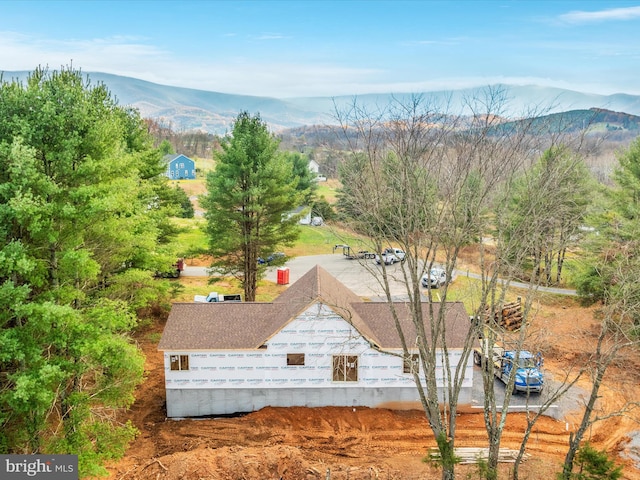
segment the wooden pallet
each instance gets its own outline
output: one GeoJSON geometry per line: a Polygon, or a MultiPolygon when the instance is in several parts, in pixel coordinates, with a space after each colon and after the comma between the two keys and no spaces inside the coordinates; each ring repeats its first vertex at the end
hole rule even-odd
{"type": "MultiPolygon", "coordinates": [[[[480,460],[487,461],[489,453],[489,448],[475,447],[454,447],[454,455],[460,459],[459,464],[475,464],[480,460]]],[[[518,450],[504,448],[500,448],[498,455],[498,463],[515,463],[518,454],[518,450]]],[[[431,448],[428,454],[430,458],[435,459],[439,458],[440,454],[437,448],[431,448]]],[[[523,456],[523,461],[529,458],[529,454],[525,453],[523,456]]]]}

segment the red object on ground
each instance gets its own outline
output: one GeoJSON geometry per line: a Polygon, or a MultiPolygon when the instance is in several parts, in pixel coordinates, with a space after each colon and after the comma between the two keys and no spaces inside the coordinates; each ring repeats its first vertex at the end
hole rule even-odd
{"type": "Polygon", "coordinates": [[[289,268],[278,268],[277,271],[277,284],[280,285],[285,285],[289,284],[289,277],[290,275],[289,268]]]}

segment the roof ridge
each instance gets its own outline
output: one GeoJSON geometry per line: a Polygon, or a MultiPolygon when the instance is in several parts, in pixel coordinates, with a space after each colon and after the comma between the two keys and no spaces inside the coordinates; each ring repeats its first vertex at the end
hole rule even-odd
{"type": "MultiPolygon", "coordinates": [[[[230,303],[224,302],[217,304],[177,303],[173,305],[159,345],[159,350],[180,350],[198,348],[258,348],[315,302],[321,303],[332,310],[359,332],[362,337],[374,346],[382,348],[398,348],[398,337],[393,316],[387,302],[366,302],[321,266],[316,265],[288,288],[272,302],[254,302],[230,303]]],[[[447,309],[447,334],[452,346],[457,346],[460,341],[457,337],[465,334],[469,325],[468,316],[462,302],[450,303],[447,309]]],[[[410,313],[405,302],[395,304],[399,318],[408,338],[415,338],[415,328],[410,320],[410,313]]],[[[433,304],[437,312],[440,304],[433,304]]]]}
{"type": "Polygon", "coordinates": [[[364,303],[362,299],[321,266],[316,264],[273,301],[273,305],[284,306],[273,315],[280,318],[283,326],[294,316],[314,301],[320,301],[331,308],[353,326],[366,338],[377,344],[378,340],[369,326],[360,316],[352,306],[353,304],[364,303]]]}

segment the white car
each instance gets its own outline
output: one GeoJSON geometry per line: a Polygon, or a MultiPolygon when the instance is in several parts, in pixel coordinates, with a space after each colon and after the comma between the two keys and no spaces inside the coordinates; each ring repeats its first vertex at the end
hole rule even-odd
{"type": "Polygon", "coordinates": [[[376,255],[375,258],[377,264],[381,264],[384,260],[385,265],[392,265],[397,262],[404,262],[406,254],[403,250],[396,248],[392,248],[388,247],[380,255],[376,255]]]}
{"type": "Polygon", "coordinates": [[[443,286],[451,282],[455,279],[455,274],[452,272],[451,278],[447,278],[447,272],[443,268],[435,267],[430,270],[430,272],[424,275],[421,280],[422,287],[438,288],[443,286]]]}

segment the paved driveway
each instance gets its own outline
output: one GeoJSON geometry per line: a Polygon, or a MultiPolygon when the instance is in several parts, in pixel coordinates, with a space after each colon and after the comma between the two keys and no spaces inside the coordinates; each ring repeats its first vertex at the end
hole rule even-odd
{"type": "MultiPolygon", "coordinates": [[[[332,255],[303,256],[290,259],[283,267],[289,268],[289,284],[292,284],[318,264],[326,270],[358,295],[364,297],[378,297],[383,295],[384,291],[373,272],[380,271],[381,267],[376,264],[374,260],[350,260],[339,254],[332,255]]],[[[406,290],[400,278],[402,271],[399,265],[387,266],[389,273],[399,281],[392,280],[391,285],[392,295],[406,295],[406,290]]],[[[207,267],[186,265],[182,273],[184,277],[197,276],[208,276],[207,267]]],[[[267,268],[266,279],[277,283],[277,267],[267,268]]]]}
{"type": "MultiPolygon", "coordinates": [[[[320,265],[359,296],[371,299],[376,299],[384,296],[384,290],[381,284],[381,266],[377,265],[374,260],[354,260],[348,259],[339,253],[309,256],[302,256],[291,259],[283,266],[289,268],[289,279],[292,284],[316,265],[320,265]]],[[[396,298],[406,298],[407,292],[400,263],[386,267],[389,276],[391,294],[396,298]]],[[[185,266],[182,276],[207,276],[207,267],[185,266]]],[[[539,291],[544,291],[558,294],[575,295],[575,290],[569,290],[553,288],[539,287],[539,291]]],[[[277,268],[269,268],[266,275],[266,279],[277,282],[277,268]]],[[[466,276],[478,279],[479,275],[469,272],[457,271],[457,277],[466,276]]],[[[527,288],[527,285],[516,282],[510,282],[513,287],[527,288]]]]}
{"type": "MultiPolygon", "coordinates": [[[[314,267],[319,265],[359,296],[374,299],[384,295],[384,290],[381,284],[381,267],[373,260],[351,260],[338,253],[334,255],[321,255],[297,257],[289,260],[284,267],[289,268],[290,285],[314,267]]],[[[406,296],[406,288],[403,278],[401,265],[386,266],[390,279],[390,291],[393,296],[406,296]]],[[[277,282],[277,268],[270,268],[267,273],[266,279],[277,282]]]]}
{"type": "MultiPolygon", "coordinates": [[[[381,267],[373,260],[351,260],[338,253],[331,255],[304,256],[291,259],[284,265],[290,269],[290,283],[294,283],[298,279],[316,265],[320,265],[331,274],[360,296],[370,298],[384,296],[384,290],[381,284],[381,267]]],[[[402,266],[398,264],[386,267],[390,280],[391,294],[395,297],[407,297],[407,292],[402,271],[402,266]]],[[[539,286],[537,291],[567,295],[576,295],[575,290],[539,286]]],[[[270,268],[267,273],[266,279],[277,282],[277,268],[270,268]]],[[[456,271],[458,277],[466,276],[476,279],[481,279],[480,275],[469,272],[456,271]]],[[[510,285],[517,288],[528,288],[528,284],[512,281],[510,285]]]]}
{"type": "MultiPolygon", "coordinates": [[[[583,407],[589,392],[574,385],[560,398],[551,401],[552,397],[562,387],[562,383],[553,378],[552,372],[543,370],[545,377],[545,385],[541,393],[528,395],[521,393],[512,395],[509,406],[509,412],[538,411],[544,403],[551,403],[550,407],[546,411],[544,415],[563,421],[568,414],[577,412],[583,407]]],[[[473,365],[473,382],[471,408],[482,411],[484,406],[484,397],[482,371],[479,366],[473,365]]],[[[499,411],[505,396],[505,386],[497,377],[494,381],[494,391],[499,411]]]]}

